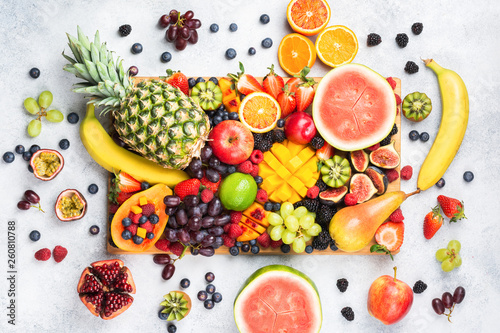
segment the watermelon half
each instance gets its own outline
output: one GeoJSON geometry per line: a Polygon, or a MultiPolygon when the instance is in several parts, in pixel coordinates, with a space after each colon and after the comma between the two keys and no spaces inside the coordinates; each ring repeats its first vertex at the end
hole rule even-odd
{"type": "Polygon", "coordinates": [[[371,146],[383,140],[390,132],[396,119],[397,109],[394,91],[385,78],[367,67],[359,64],[347,64],[336,68],[327,73],[321,80],[318,85],[313,102],[313,109],[312,114],[317,130],[328,143],[339,150],[352,151],[363,149],[371,146]]]}
{"type": "Polygon", "coordinates": [[[315,333],[320,331],[322,320],[321,304],[318,292],[314,283],[308,276],[293,268],[282,265],[270,265],[262,268],[253,273],[246,281],[236,297],[234,304],[234,316],[239,332],[244,333],[276,333],[280,332],[295,333],[315,333]]]}

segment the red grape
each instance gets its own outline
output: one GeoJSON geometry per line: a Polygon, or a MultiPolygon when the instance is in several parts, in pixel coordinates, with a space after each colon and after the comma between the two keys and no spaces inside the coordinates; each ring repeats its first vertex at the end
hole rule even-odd
{"type": "Polygon", "coordinates": [[[203,247],[199,249],[199,253],[200,255],[208,257],[213,256],[215,251],[213,247],[203,247]]]}
{"type": "Polygon", "coordinates": [[[183,15],[186,20],[191,20],[194,16],[194,12],[190,10],[188,11],[183,15]]]}
{"type": "Polygon", "coordinates": [[[198,35],[196,30],[191,30],[191,34],[188,40],[188,42],[192,44],[196,44],[198,40],[198,35]]]}
{"type": "Polygon", "coordinates": [[[168,280],[174,275],[175,271],[175,267],[174,265],[170,263],[165,266],[162,272],[162,277],[164,280],[168,280]]]}
{"type": "Polygon", "coordinates": [[[153,258],[154,263],[161,265],[165,265],[171,263],[171,259],[169,255],[167,254],[155,254],[153,258]]]}
{"type": "Polygon", "coordinates": [[[190,38],[191,34],[191,30],[186,26],[185,26],[181,28],[180,29],[180,34],[179,32],[180,37],[186,40],[188,40],[190,38]]]}
{"type": "Polygon", "coordinates": [[[165,39],[169,42],[172,42],[176,40],[178,35],[179,28],[175,25],[171,25],[168,29],[166,33],[165,39]]]}
{"type": "Polygon", "coordinates": [[[184,39],[180,38],[176,40],[175,45],[176,49],[179,50],[183,50],[185,49],[187,45],[187,41],[184,39]]]}
{"type": "Polygon", "coordinates": [[[457,304],[461,303],[463,300],[465,296],[465,290],[463,287],[459,286],[459,288],[458,286],[454,292],[453,297],[453,301],[457,304]]]}
{"type": "Polygon", "coordinates": [[[170,16],[165,14],[160,17],[159,22],[160,26],[166,28],[170,25],[171,19],[171,17],[170,16]]]}
{"type": "Polygon", "coordinates": [[[27,201],[26,201],[22,200],[24,201],[19,201],[17,205],[18,209],[23,210],[28,210],[31,206],[31,204],[27,201]]]}
{"type": "Polygon", "coordinates": [[[39,202],[40,200],[40,198],[34,191],[30,190],[26,190],[24,194],[24,198],[29,202],[35,204],[39,202]]]}
{"type": "Polygon", "coordinates": [[[445,310],[443,303],[440,298],[436,298],[432,300],[432,306],[435,312],[439,315],[443,314],[445,310]]]}
{"type": "Polygon", "coordinates": [[[169,14],[170,18],[170,22],[171,24],[175,24],[177,23],[179,14],[178,11],[174,9],[175,10],[171,10],[169,14]]]}
{"type": "Polygon", "coordinates": [[[453,305],[453,296],[448,292],[444,292],[442,296],[442,302],[445,308],[451,308],[453,305]]]}
{"type": "Polygon", "coordinates": [[[192,29],[197,29],[201,27],[201,21],[197,19],[191,19],[186,22],[185,25],[192,29]]]}

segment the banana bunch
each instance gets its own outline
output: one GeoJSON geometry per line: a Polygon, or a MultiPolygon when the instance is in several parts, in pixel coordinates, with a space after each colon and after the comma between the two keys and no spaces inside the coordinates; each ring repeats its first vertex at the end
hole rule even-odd
{"type": "Polygon", "coordinates": [[[108,134],[94,115],[94,104],[87,104],[87,110],[85,118],[82,121],[80,128],[80,134],[81,140],[90,155],[97,163],[110,172],[115,172],[122,171],[130,175],[134,178],[141,182],[145,181],[151,184],[163,183],[173,188],[178,183],[189,178],[185,171],[163,168],[155,163],[118,146],[108,134]]]}
{"type": "Polygon", "coordinates": [[[453,160],[461,144],[466,131],[469,113],[469,101],[466,87],[462,79],[456,72],[444,68],[437,64],[434,60],[424,60],[426,66],[433,70],[437,76],[442,100],[442,115],[440,127],[434,142],[420,170],[417,183],[418,190],[425,190],[436,184],[438,180],[442,177],[453,160]]]}

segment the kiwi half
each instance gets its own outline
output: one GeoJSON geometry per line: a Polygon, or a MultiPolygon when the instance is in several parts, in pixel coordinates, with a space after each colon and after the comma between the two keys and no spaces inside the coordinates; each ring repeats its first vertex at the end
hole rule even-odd
{"type": "Polygon", "coordinates": [[[205,82],[199,82],[192,88],[191,93],[191,98],[197,103],[198,103],[203,110],[214,110],[218,108],[222,103],[222,92],[219,86],[211,81],[205,82]]]}
{"type": "Polygon", "coordinates": [[[337,188],[342,186],[346,184],[349,180],[351,176],[351,168],[349,162],[346,158],[342,158],[341,156],[335,155],[333,158],[326,160],[320,170],[322,176],[322,180],[330,187],[337,188]]]}
{"type": "Polygon", "coordinates": [[[419,122],[425,119],[429,115],[432,110],[432,104],[430,98],[424,93],[417,92],[413,92],[405,97],[402,104],[402,111],[404,116],[410,121],[419,122]]]}
{"type": "Polygon", "coordinates": [[[186,293],[179,291],[172,291],[167,294],[163,296],[164,300],[160,305],[166,307],[160,312],[168,314],[167,321],[177,320],[178,321],[182,319],[187,316],[190,311],[192,303],[190,297],[186,293]]]}

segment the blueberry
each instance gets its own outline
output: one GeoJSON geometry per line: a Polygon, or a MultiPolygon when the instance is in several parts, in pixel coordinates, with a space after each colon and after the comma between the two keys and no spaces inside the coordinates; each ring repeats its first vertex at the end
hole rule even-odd
{"type": "Polygon", "coordinates": [[[192,78],[189,78],[188,80],[188,84],[189,88],[193,88],[196,84],[196,79],[192,78]]]}
{"type": "Polygon", "coordinates": [[[428,141],[430,137],[428,133],[426,132],[422,132],[420,135],[420,140],[424,142],[427,142],[428,141]]]}
{"type": "Polygon", "coordinates": [[[273,43],[272,39],[270,38],[265,38],[261,43],[262,47],[267,48],[268,48],[272,47],[273,43]]]}
{"type": "Polygon", "coordinates": [[[250,47],[248,50],[248,54],[251,55],[255,55],[256,53],[256,49],[254,47],[250,47]]]}
{"type": "Polygon", "coordinates": [[[215,280],[215,276],[214,273],[210,272],[207,272],[205,275],[205,280],[210,283],[214,281],[215,280]]]}
{"type": "Polygon", "coordinates": [[[243,101],[243,100],[246,96],[247,95],[241,94],[240,95],[240,100],[243,101]]]}
{"type": "Polygon", "coordinates": [[[199,77],[196,79],[196,83],[205,82],[205,79],[203,77],[199,77]]]}
{"type": "Polygon", "coordinates": [[[95,225],[93,225],[89,228],[89,232],[93,235],[95,235],[99,234],[100,230],[99,226],[95,225]]]}
{"type": "Polygon", "coordinates": [[[27,168],[30,173],[33,173],[34,171],[31,165],[28,165],[28,168],[27,168]]]}
{"type": "Polygon", "coordinates": [[[237,112],[231,112],[228,114],[228,118],[231,120],[238,120],[239,118],[239,116],[237,112]]]}
{"type": "Polygon", "coordinates": [[[285,123],[285,119],[279,119],[277,122],[277,127],[282,128],[284,127],[285,123]]]}
{"type": "Polygon", "coordinates": [[[15,148],[15,152],[18,154],[23,154],[25,151],[25,149],[23,145],[17,145],[15,148]]]}
{"type": "Polygon", "coordinates": [[[230,165],[232,166],[229,166],[227,172],[229,173],[227,174],[231,174],[235,172],[236,172],[236,167],[234,165],[230,165]]]}
{"type": "Polygon", "coordinates": [[[330,249],[333,251],[337,251],[338,249],[338,247],[337,247],[335,242],[333,241],[331,241],[330,245],[330,249]]]}
{"type": "Polygon", "coordinates": [[[230,246],[229,253],[233,256],[235,256],[239,255],[239,248],[236,246],[232,246],[231,248],[230,246]]]}
{"type": "Polygon", "coordinates": [[[444,178],[440,178],[440,180],[438,180],[438,181],[435,185],[439,188],[443,188],[445,186],[445,182],[446,183],[444,178]]]}
{"type": "Polygon", "coordinates": [[[218,116],[222,118],[224,115],[224,110],[218,110],[215,112],[215,116],[218,116]]]}
{"type": "Polygon", "coordinates": [[[62,139],[59,143],[59,147],[63,150],[65,150],[69,148],[70,144],[69,140],[65,139],[62,139]]]}
{"type": "Polygon", "coordinates": [[[109,214],[108,218],[108,222],[111,223],[113,219],[115,214],[109,214]]]}
{"type": "Polygon", "coordinates": [[[206,287],[206,292],[210,294],[213,294],[214,293],[216,289],[214,285],[212,284],[208,284],[206,287]]]}
{"type": "Polygon", "coordinates": [[[212,297],[213,302],[218,303],[220,303],[222,300],[222,295],[218,292],[217,292],[213,294],[212,297]]]}
{"type": "Polygon", "coordinates": [[[169,324],[167,328],[167,332],[170,333],[176,333],[177,329],[175,325],[173,324],[169,324]]]}
{"type": "Polygon", "coordinates": [[[139,43],[135,43],[133,44],[131,49],[132,53],[137,54],[141,53],[143,50],[143,48],[141,44],[139,43]]]}
{"type": "Polygon", "coordinates": [[[290,245],[286,244],[282,244],[280,248],[283,253],[289,253],[290,251],[290,245]]]}
{"type": "Polygon", "coordinates": [[[214,305],[214,302],[210,299],[208,299],[204,301],[204,307],[209,310],[212,309],[213,309],[214,305]]]}
{"type": "Polygon", "coordinates": [[[148,182],[142,182],[141,185],[141,190],[145,190],[149,189],[150,185],[148,182]]]}
{"type": "Polygon", "coordinates": [[[266,202],[264,205],[264,210],[268,211],[272,211],[273,209],[273,203],[269,202],[266,202]]]}
{"type": "Polygon", "coordinates": [[[12,163],[15,159],[15,155],[11,152],[7,152],[3,154],[3,158],[4,162],[8,163],[12,163]]]}
{"type": "Polygon", "coordinates": [[[214,124],[216,125],[223,121],[223,118],[220,116],[215,116],[213,119],[214,124]]]}
{"type": "Polygon", "coordinates": [[[257,243],[256,239],[253,239],[249,241],[249,244],[252,246],[256,245],[257,243]]]}
{"type": "Polygon", "coordinates": [[[237,31],[238,27],[236,23],[231,23],[229,27],[229,29],[232,33],[233,32],[237,31]]]}
{"type": "Polygon", "coordinates": [[[246,253],[247,252],[250,250],[250,245],[246,243],[241,246],[241,251],[246,253]]]}
{"type": "Polygon", "coordinates": [[[216,85],[218,85],[218,79],[215,77],[210,77],[209,80],[210,81],[214,83],[216,85]]]}
{"type": "Polygon", "coordinates": [[[222,112],[226,111],[224,104],[221,104],[217,109],[217,111],[221,111],[222,112]]]}
{"type": "Polygon", "coordinates": [[[39,240],[41,236],[40,232],[36,230],[34,230],[30,232],[29,237],[31,241],[35,242],[39,240]]]}
{"type": "Polygon", "coordinates": [[[166,52],[162,53],[161,57],[161,61],[167,63],[165,62],[170,62],[172,58],[172,56],[170,52],[166,52]]]}
{"type": "Polygon", "coordinates": [[[22,155],[22,156],[25,161],[30,161],[32,154],[30,151],[25,151],[22,155]]]}
{"type": "Polygon", "coordinates": [[[133,238],[133,242],[138,245],[141,244],[142,244],[142,243],[144,239],[141,237],[137,235],[134,235],[133,238]]]}
{"type": "Polygon", "coordinates": [[[186,278],[183,278],[180,282],[180,286],[185,289],[186,287],[187,289],[190,285],[190,280],[186,278]]]}
{"type": "Polygon", "coordinates": [[[144,215],[142,215],[139,219],[139,223],[142,224],[146,223],[148,221],[148,217],[144,215]]]}
{"type": "Polygon", "coordinates": [[[147,232],[146,237],[148,239],[153,239],[155,236],[155,234],[151,232],[147,232]]]}
{"type": "Polygon", "coordinates": [[[79,117],[77,113],[73,112],[71,113],[67,116],[67,119],[70,124],[74,124],[78,123],[79,119],[79,117]]]}
{"type": "Polygon", "coordinates": [[[203,301],[205,301],[208,297],[208,295],[206,291],[202,290],[198,292],[197,296],[198,300],[203,301]]]}
{"type": "Polygon", "coordinates": [[[236,241],[235,244],[236,247],[240,247],[244,244],[240,241],[236,241]]]}
{"type": "Polygon", "coordinates": [[[260,21],[262,24],[266,24],[269,23],[270,19],[270,17],[266,14],[262,14],[260,17],[260,21]]]}
{"type": "Polygon", "coordinates": [[[418,131],[414,130],[413,130],[409,132],[409,137],[411,141],[417,141],[419,139],[419,135],[418,131]]]}
{"type": "Polygon", "coordinates": [[[470,171],[466,171],[463,175],[463,179],[467,182],[471,182],[474,178],[474,174],[470,171]]]}
{"type": "Polygon", "coordinates": [[[261,184],[263,182],[263,178],[261,176],[258,176],[254,177],[254,179],[257,184],[261,184]]]}
{"type": "Polygon", "coordinates": [[[88,192],[91,194],[96,194],[98,191],[98,186],[95,184],[90,184],[88,188],[88,192]]]}
{"type": "Polygon", "coordinates": [[[35,79],[39,77],[40,75],[40,70],[37,68],[33,68],[29,71],[29,75],[33,78],[35,79]]]}
{"type": "Polygon", "coordinates": [[[231,48],[230,48],[226,50],[225,55],[227,59],[233,59],[235,58],[237,54],[235,49],[231,48]]]}
{"type": "Polygon", "coordinates": [[[124,240],[130,240],[128,239],[132,238],[132,233],[128,230],[124,230],[121,235],[124,240]]]}
{"type": "Polygon", "coordinates": [[[279,203],[274,203],[273,206],[273,210],[275,211],[279,211],[281,207],[281,204],[279,203]]]}
{"type": "Polygon", "coordinates": [[[256,254],[258,254],[260,251],[260,247],[256,245],[252,245],[254,246],[251,246],[251,253],[256,254]]]}
{"type": "Polygon", "coordinates": [[[156,214],[151,214],[149,217],[149,222],[150,220],[151,224],[157,224],[159,221],[159,216],[156,214]]]}
{"type": "Polygon", "coordinates": [[[226,115],[224,115],[222,119],[225,120],[229,120],[229,117],[226,115]]]}
{"type": "Polygon", "coordinates": [[[218,32],[219,28],[218,24],[214,23],[210,25],[210,31],[214,33],[218,32]]]}
{"type": "Polygon", "coordinates": [[[206,111],[205,111],[208,117],[211,118],[215,116],[215,111],[213,110],[208,110],[206,111]]]}
{"type": "Polygon", "coordinates": [[[305,248],[305,252],[309,254],[313,252],[313,247],[311,245],[307,245],[305,248]]]}
{"type": "Polygon", "coordinates": [[[164,308],[160,309],[158,313],[158,317],[162,320],[167,320],[169,314],[167,313],[163,313],[163,311],[162,313],[163,309],[164,308]]]}
{"type": "Polygon", "coordinates": [[[35,154],[39,149],[40,151],[40,146],[36,145],[32,145],[29,150],[31,154],[35,154]]]}
{"type": "Polygon", "coordinates": [[[122,225],[125,227],[127,227],[131,225],[132,224],[132,220],[128,217],[126,217],[122,219],[122,225]]]}

